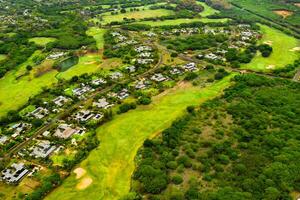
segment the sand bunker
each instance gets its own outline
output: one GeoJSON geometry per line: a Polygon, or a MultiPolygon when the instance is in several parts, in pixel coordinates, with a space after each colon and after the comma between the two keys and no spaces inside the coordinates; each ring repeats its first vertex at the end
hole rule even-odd
{"type": "Polygon", "coordinates": [[[274,10],[273,12],[277,14],[278,15],[283,16],[281,17],[286,18],[294,14],[293,13],[292,11],[284,10],[274,10]]]}
{"type": "Polygon", "coordinates": [[[267,69],[274,69],[275,67],[275,65],[270,65],[265,68],[267,69]]]}
{"type": "Polygon", "coordinates": [[[76,179],[80,179],[82,177],[86,174],[86,170],[85,170],[82,168],[77,168],[73,171],[76,175],[76,179]]]}
{"type": "Polygon", "coordinates": [[[273,42],[274,41],[267,40],[269,41],[265,41],[262,43],[272,46],[273,42]]]}
{"type": "Polygon", "coordinates": [[[80,190],[86,189],[93,181],[90,177],[85,177],[87,178],[83,178],[76,186],[77,189],[80,190]]]}
{"type": "Polygon", "coordinates": [[[300,51],[300,47],[294,47],[294,48],[289,51],[291,51],[295,52],[296,51],[300,51]]]}

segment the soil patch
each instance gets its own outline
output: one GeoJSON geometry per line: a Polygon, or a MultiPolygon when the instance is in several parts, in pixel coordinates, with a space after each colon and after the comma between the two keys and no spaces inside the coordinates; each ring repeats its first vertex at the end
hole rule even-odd
{"type": "Polygon", "coordinates": [[[90,177],[85,177],[87,178],[84,178],[78,183],[76,187],[78,190],[82,190],[86,189],[89,185],[91,185],[93,181],[90,177]]]}
{"type": "Polygon", "coordinates": [[[275,67],[275,65],[270,65],[265,68],[267,69],[274,69],[275,67]]]}
{"type": "Polygon", "coordinates": [[[80,179],[82,177],[86,174],[86,170],[85,170],[82,168],[77,168],[73,171],[76,175],[76,179],[80,179]]]}
{"type": "Polygon", "coordinates": [[[295,3],[294,5],[298,7],[300,7],[300,3],[295,3]]]}
{"type": "Polygon", "coordinates": [[[281,17],[286,18],[294,14],[292,13],[294,12],[287,10],[274,10],[273,12],[277,14],[278,15],[283,16],[281,17]]]}
{"type": "Polygon", "coordinates": [[[296,51],[300,51],[300,47],[295,47],[289,51],[294,51],[292,52],[296,51]]]}

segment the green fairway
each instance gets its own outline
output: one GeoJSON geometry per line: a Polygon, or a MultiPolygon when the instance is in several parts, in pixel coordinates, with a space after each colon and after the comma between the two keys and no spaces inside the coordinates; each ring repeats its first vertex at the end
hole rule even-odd
{"type": "Polygon", "coordinates": [[[48,37],[36,37],[29,39],[30,42],[34,42],[36,45],[41,46],[43,47],[47,45],[48,43],[53,42],[57,39],[49,37],[48,37]]]}
{"type": "Polygon", "coordinates": [[[1,61],[7,58],[7,56],[3,54],[0,54],[0,61],[1,61]]]}
{"type": "Polygon", "coordinates": [[[212,15],[218,13],[219,13],[219,11],[214,9],[206,4],[207,3],[197,1],[197,3],[203,6],[204,7],[204,11],[199,14],[203,17],[206,17],[210,15],[212,15]]]}
{"type": "Polygon", "coordinates": [[[263,37],[260,43],[266,43],[271,45],[273,49],[271,56],[267,58],[265,58],[260,55],[256,55],[252,62],[248,64],[242,65],[242,68],[254,70],[259,71],[269,71],[273,69],[280,68],[284,67],[285,65],[290,64],[300,56],[299,49],[296,48],[300,46],[300,42],[296,38],[289,36],[278,30],[264,25],[260,25],[261,29],[263,33],[263,37]]]}
{"type": "Polygon", "coordinates": [[[98,49],[102,49],[104,45],[104,39],[103,37],[106,31],[107,30],[95,27],[91,27],[87,32],[87,35],[94,37],[94,38],[96,41],[97,47],[98,49]]]}
{"type": "Polygon", "coordinates": [[[232,75],[212,85],[202,89],[188,84],[180,84],[175,88],[161,94],[154,98],[152,103],[147,106],[141,106],[136,109],[124,114],[116,116],[112,121],[105,124],[97,129],[97,134],[100,141],[100,146],[91,152],[88,157],[79,166],[88,172],[82,177],[76,180],[74,172],[64,181],[62,185],[46,197],[47,200],[90,199],[101,199],[110,200],[117,199],[127,194],[130,188],[130,179],[135,167],[134,159],[137,151],[143,143],[145,139],[156,135],[171,124],[174,120],[182,115],[186,107],[190,105],[198,105],[207,100],[215,97],[221,94],[223,89],[230,85],[230,81],[232,75]],[[86,189],[77,189],[85,185],[86,189]]]}
{"type": "Polygon", "coordinates": [[[143,24],[150,25],[155,27],[156,26],[166,26],[170,25],[170,26],[174,25],[178,25],[184,23],[201,22],[205,23],[214,22],[225,22],[229,19],[226,18],[222,19],[217,19],[199,18],[196,18],[192,19],[177,19],[173,20],[155,21],[144,21],[133,23],[136,24],[143,24]]]}
{"type": "Polygon", "coordinates": [[[118,14],[116,15],[112,15],[109,13],[105,13],[103,16],[103,21],[100,21],[100,23],[108,24],[114,21],[120,22],[123,21],[124,18],[132,19],[133,18],[137,20],[139,19],[151,17],[157,17],[166,16],[174,14],[174,12],[170,10],[162,9],[159,9],[155,10],[143,10],[130,12],[118,14]]]}
{"type": "Polygon", "coordinates": [[[26,103],[30,97],[34,95],[39,93],[42,89],[42,87],[50,86],[51,84],[56,82],[55,75],[58,72],[53,70],[37,78],[34,78],[30,76],[27,76],[20,78],[17,81],[14,72],[10,72],[6,74],[4,78],[0,79],[0,116],[4,116],[9,110],[13,110],[17,109],[26,103]]]}
{"type": "Polygon", "coordinates": [[[79,58],[79,63],[73,66],[66,71],[64,72],[59,73],[57,77],[60,78],[69,79],[76,75],[80,75],[86,73],[91,73],[96,71],[100,69],[101,59],[100,55],[95,53],[96,54],[87,54],[79,58]]]}

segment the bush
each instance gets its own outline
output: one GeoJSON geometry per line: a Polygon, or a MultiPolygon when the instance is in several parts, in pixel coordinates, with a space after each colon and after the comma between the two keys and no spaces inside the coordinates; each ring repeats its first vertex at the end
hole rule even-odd
{"type": "Polygon", "coordinates": [[[152,102],[151,99],[152,98],[146,97],[142,97],[138,99],[138,104],[147,105],[148,105],[152,102]]]}
{"type": "Polygon", "coordinates": [[[172,182],[177,185],[181,184],[183,181],[183,179],[180,175],[176,175],[172,177],[172,182]]]}
{"type": "Polygon", "coordinates": [[[118,115],[119,114],[124,113],[130,111],[128,110],[135,109],[136,108],[136,104],[134,103],[126,103],[122,105],[119,107],[118,115]]]}

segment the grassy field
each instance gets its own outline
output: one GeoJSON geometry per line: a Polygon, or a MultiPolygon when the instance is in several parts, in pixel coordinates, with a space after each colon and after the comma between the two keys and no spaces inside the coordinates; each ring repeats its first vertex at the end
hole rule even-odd
{"type": "Polygon", "coordinates": [[[300,46],[300,42],[297,39],[287,35],[277,30],[261,24],[261,29],[264,35],[260,43],[268,43],[273,47],[273,51],[270,57],[265,58],[260,55],[258,55],[253,59],[251,63],[242,66],[242,68],[260,71],[268,71],[274,69],[283,67],[288,64],[293,63],[293,61],[297,59],[300,55],[299,51],[296,51],[295,48],[300,46]]]}
{"type": "Polygon", "coordinates": [[[197,3],[203,6],[204,7],[204,11],[199,14],[203,17],[206,17],[210,15],[212,15],[218,13],[219,13],[219,11],[214,9],[206,4],[207,3],[197,1],[197,3]]]}
{"type": "Polygon", "coordinates": [[[3,54],[0,54],[0,61],[1,61],[7,58],[7,56],[3,54]]]}
{"type": "Polygon", "coordinates": [[[156,26],[161,26],[174,25],[178,25],[184,23],[201,22],[205,23],[214,22],[225,22],[229,19],[223,18],[225,19],[217,19],[199,18],[196,18],[192,19],[177,19],[173,20],[155,21],[144,21],[133,23],[136,24],[145,24],[150,25],[155,27],[156,26]]]}
{"type": "Polygon", "coordinates": [[[41,46],[43,47],[47,45],[48,43],[53,42],[57,39],[49,37],[48,37],[36,37],[29,39],[30,42],[34,42],[36,45],[41,46]]]}
{"type": "Polygon", "coordinates": [[[83,168],[87,172],[81,179],[76,179],[74,173],[64,181],[62,185],[45,198],[47,200],[54,200],[59,199],[63,200],[72,199],[108,199],[110,200],[119,198],[128,193],[130,186],[130,179],[134,169],[134,158],[139,148],[145,139],[156,135],[162,130],[169,126],[172,121],[181,116],[188,105],[197,105],[207,100],[220,95],[222,90],[230,85],[230,78],[233,76],[228,76],[223,80],[206,88],[201,89],[187,84],[181,84],[175,88],[161,94],[154,98],[153,103],[148,106],[142,106],[125,114],[119,115],[109,122],[97,129],[97,134],[100,140],[100,146],[89,154],[88,158],[81,163],[78,167],[83,168]],[[77,189],[87,182],[86,180],[89,180],[85,189],[77,189]]]}
{"type": "Polygon", "coordinates": [[[87,32],[87,35],[94,37],[94,38],[96,41],[97,47],[98,49],[102,49],[104,45],[104,40],[103,35],[105,34],[106,30],[104,29],[99,28],[95,27],[91,27],[87,32]]]}
{"type": "Polygon", "coordinates": [[[112,15],[109,13],[107,13],[103,14],[103,21],[100,21],[100,23],[108,24],[114,21],[119,21],[117,22],[123,21],[123,18],[135,18],[136,20],[149,17],[158,17],[170,15],[174,14],[174,12],[170,10],[160,9],[156,9],[158,10],[143,10],[130,12],[118,14],[116,15],[112,15]]]}

